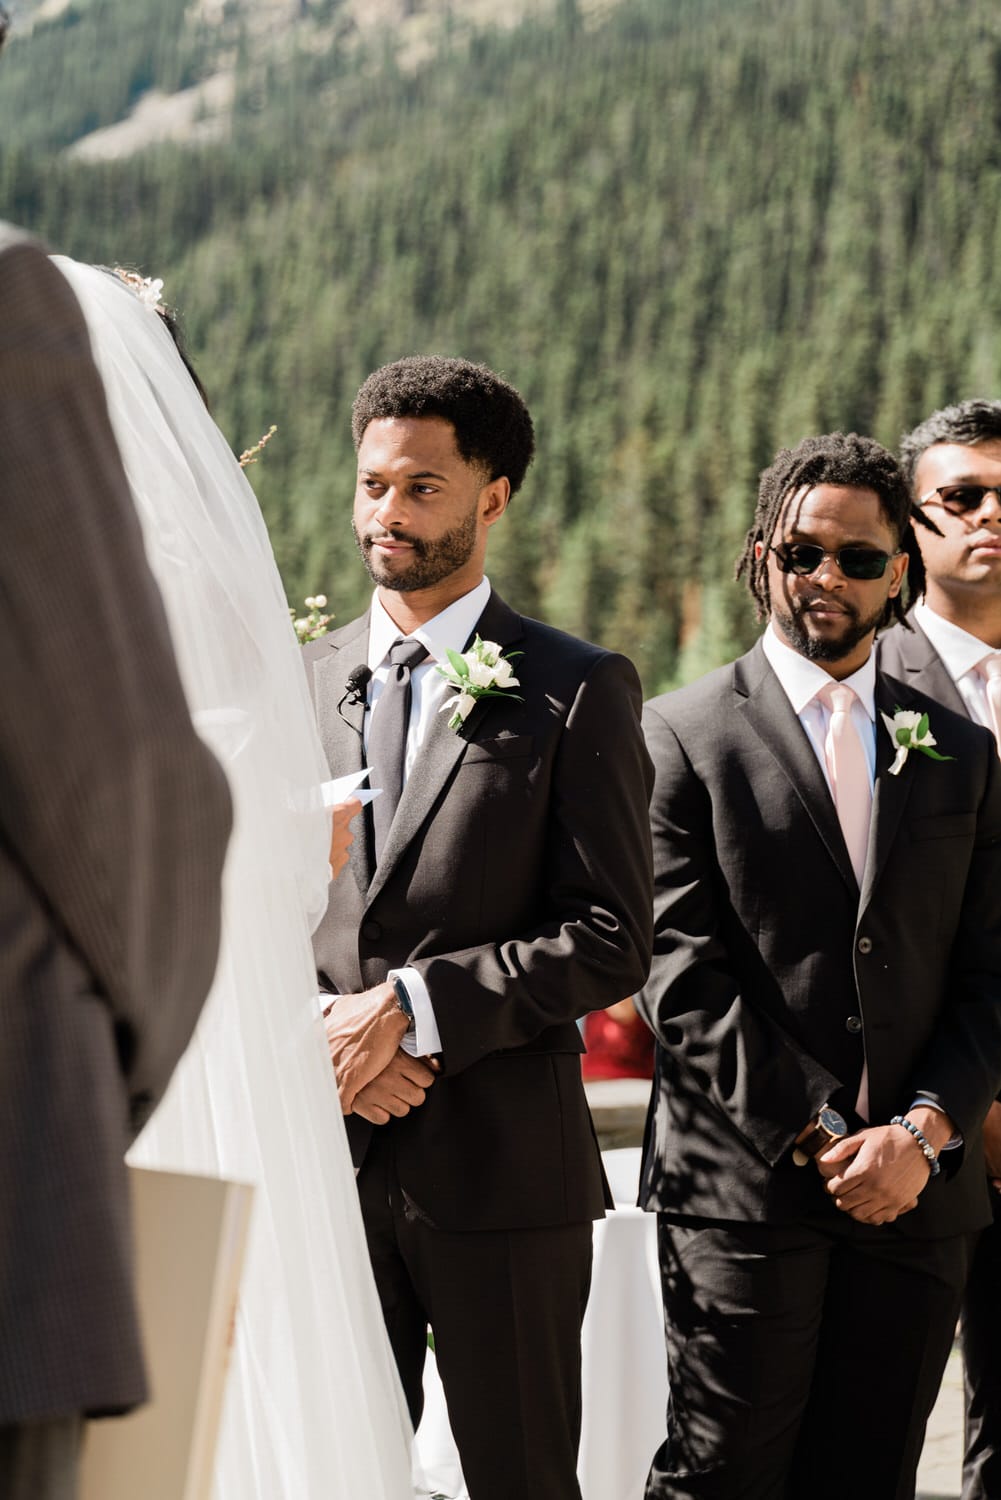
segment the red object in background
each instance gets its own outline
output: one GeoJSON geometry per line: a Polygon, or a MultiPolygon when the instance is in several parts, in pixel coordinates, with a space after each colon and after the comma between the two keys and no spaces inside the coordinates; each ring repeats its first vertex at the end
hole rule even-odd
{"type": "Polygon", "coordinates": [[[585,1080],[629,1077],[652,1078],[654,1069],[654,1036],[633,1006],[631,1017],[623,1022],[616,1019],[606,1011],[591,1012],[584,1019],[584,1037],[588,1051],[582,1058],[582,1073],[585,1080]]]}

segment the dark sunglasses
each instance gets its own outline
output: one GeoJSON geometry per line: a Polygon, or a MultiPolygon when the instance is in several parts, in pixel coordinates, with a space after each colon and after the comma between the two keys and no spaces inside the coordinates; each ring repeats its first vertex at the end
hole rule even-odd
{"type": "Polygon", "coordinates": [[[827,552],[817,544],[795,543],[769,548],[775,555],[782,572],[802,576],[814,573],[828,557],[833,559],[846,578],[857,580],[876,580],[883,576],[891,555],[883,551],[862,547],[845,547],[836,552],[827,552]]]}
{"type": "Polygon", "coordinates": [[[957,483],[934,488],[920,498],[919,505],[923,506],[936,497],[944,508],[952,514],[959,515],[975,512],[980,509],[986,495],[993,494],[1001,505],[1001,487],[967,483],[957,483]]]}

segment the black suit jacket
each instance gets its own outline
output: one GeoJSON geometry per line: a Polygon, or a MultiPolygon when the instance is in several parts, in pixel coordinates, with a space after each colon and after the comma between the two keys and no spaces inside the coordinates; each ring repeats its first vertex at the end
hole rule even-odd
{"type": "Polygon", "coordinates": [[[878,660],[883,670],[909,684],[917,690],[965,716],[969,716],[966,704],[955,682],[932,643],[918,625],[912,621],[910,630],[898,625],[877,640],[878,660]]]}
{"type": "Polygon", "coordinates": [[[872,1123],[906,1112],[919,1090],[944,1105],[963,1133],[966,1145],[942,1160],[946,1170],[923,1190],[918,1208],[897,1221],[900,1233],[933,1237],[979,1227],[989,1219],[978,1137],[980,1124],[1001,1079],[1001,765],[987,732],[882,673],[877,678],[877,709],[924,708],[948,763],[912,753],[898,777],[888,774],[894,747],[881,721],[877,722],[877,771],[867,867],[859,893],[827,784],[813,749],[759,643],[749,654],[690,687],[648,703],[643,720],[657,775],[652,807],[655,872],[655,944],[651,976],[640,1002],[659,1039],[658,1076],[647,1129],[641,1193],[644,1206],[697,1217],[783,1222],[834,1209],[815,1170],[792,1165],[790,1148],[798,1131],[828,1099],[855,1125],[854,1102],[867,1058],[872,1123]]]}
{"type": "MultiPolygon", "coordinates": [[[[476,627],[481,636],[522,654],[515,663],[519,696],[481,700],[457,734],[440,712],[404,789],[379,865],[371,881],[363,839],[354,841],[350,870],[332,885],[329,909],[315,937],[317,967],[339,993],[356,992],[382,981],[390,968],[413,966],[426,981],[441,1036],[443,1069],[422,1107],[390,1125],[401,1186],[441,1229],[493,1229],[564,1224],[602,1215],[607,1194],[580,1076],[581,1038],[574,1019],[636,991],[647,975],[651,940],[651,857],[647,810],[652,774],[640,727],[641,689],[629,661],[517,614],[493,593],[476,627]]],[[[364,704],[346,690],[351,672],[366,661],[369,620],[365,617],[306,647],[321,735],[334,775],[362,766],[364,704]]],[[[373,1127],[352,1116],[348,1128],[356,1161],[362,1160],[373,1127]]]]}

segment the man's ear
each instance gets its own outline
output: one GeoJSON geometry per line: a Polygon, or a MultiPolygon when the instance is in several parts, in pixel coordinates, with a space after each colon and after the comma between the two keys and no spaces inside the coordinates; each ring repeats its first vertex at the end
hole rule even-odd
{"type": "Polygon", "coordinates": [[[490,526],[500,519],[507,507],[510,499],[510,483],[506,477],[502,476],[486,484],[479,495],[479,518],[484,525],[490,526]]]}
{"type": "Polygon", "coordinates": [[[764,546],[763,541],[759,540],[754,543],[753,554],[756,562],[760,562],[764,551],[764,546]]]}
{"type": "Polygon", "coordinates": [[[889,599],[895,597],[900,593],[909,563],[909,557],[905,551],[891,559],[891,581],[888,595],[889,599]]]}

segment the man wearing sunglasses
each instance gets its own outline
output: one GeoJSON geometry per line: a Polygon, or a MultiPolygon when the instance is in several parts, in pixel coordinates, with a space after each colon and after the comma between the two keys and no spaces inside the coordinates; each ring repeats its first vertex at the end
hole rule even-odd
{"type": "Polygon", "coordinates": [[[738,568],[768,629],[748,654],[691,686],[651,701],[643,719],[657,776],[651,809],[655,876],[654,967],[638,1002],[661,1044],[641,1180],[641,1203],[657,1213],[671,1392],[667,1436],[650,1469],[647,1498],[897,1500],[912,1497],[923,1433],[950,1347],[974,1237],[989,1215],[978,1155],[980,1122],[1001,1080],[1001,765],[983,728],[878,672],[872,649],[877,628],[903,616],[901,593],[909,563],[920,574],[908,490],[893,456],[870,439],[836,433],[784,450],[761,476],[758,506],[738,568]]]}
{"type": "MultiPolygon", "coordinates": [[[[929,696],[991,729],[1001,745],[1001,401],[969,400],[936,412],[902,440],[901,461],[917,505],[937,530],[920,529],[920,543],[926,576],[924,595],[910,615],[913,630],[894,629],[879,641],[881,666],[929,696]]],[[[962,1500],[988,1500],[1001,1495],[1001,1100],[994,1100],[984,1125],[984,1147],[994,1213],[993,1223],[979,1241],[963,1302],[963,1345],[966,1375],[966,1452],[962,1500]]]]}

